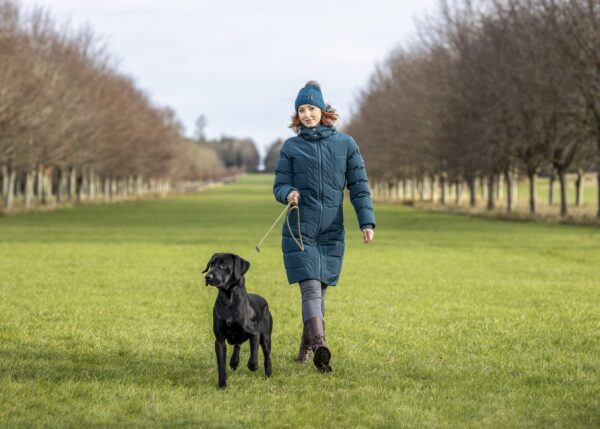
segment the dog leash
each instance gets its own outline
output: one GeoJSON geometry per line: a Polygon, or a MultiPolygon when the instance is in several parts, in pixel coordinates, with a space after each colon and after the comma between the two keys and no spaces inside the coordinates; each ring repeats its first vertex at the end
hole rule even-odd
{"type": "Polygon", "coordinates": [[[284,214],[287,214],[286,219],[286,223],[291,236],[299,248],[304,252],[304,247],[301,233],[300,220],[300,213],[299,206],[290,201],[285,208],[268,230],[263,237],[255,247],[256,251],[260,253],[260,247],[262,243],[270,233],[274,227],[279,221],[284,214]],[[289,220],[289,215],[293,210],[297,210],[297,224],[299,235],[299,241],[297,240],[292,231],[289,220]]]}

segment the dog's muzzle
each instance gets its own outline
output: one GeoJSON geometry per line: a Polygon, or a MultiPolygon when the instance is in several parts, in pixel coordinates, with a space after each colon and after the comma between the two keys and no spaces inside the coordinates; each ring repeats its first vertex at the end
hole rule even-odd
{"type": "Polygon", "coordinates": [[[226,289],[225,287],[225,283],[220,279],[215,276],[211,273],[207,273],[205,277],[205,286],[213,286],[219,289],[226,289]]]}
{"type": "Polygon", "coordinates": [[[207,273],[205,277],[205,286],[213,285],[212,284],[211,282],[214,280],[214,275],[210,273],[207,273]]]}

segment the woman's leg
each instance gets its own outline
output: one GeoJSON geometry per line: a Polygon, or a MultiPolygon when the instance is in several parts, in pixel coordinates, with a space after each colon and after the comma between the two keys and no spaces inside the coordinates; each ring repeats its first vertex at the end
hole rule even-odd
{"type": "Polygon", "coordinates": [[[324,320],[325,310],[325,299],[328,286],[325,283],[321,282],[321,306],[323,318],[324,320]]]}
{"type": "Polygon", "coordinates": [[[323,319],[322,308],[322,295],[321,284],[319,280],[309,279],[299,283],[302,297],[302,317],[304,322],[306,322],[310,319],[316,317],[323,319]]]}
{"type": "Polygon", "coordinates": [[[322,283],[318,280],[311,279],[300,282],[302,297],[302,309],[303,321],[307,324],[311,339],[311,344],[315,354],[313,362],[318,369],[322,372],[328,372],[332,370],[329,364],[331,357],[331,353],[327,346],[324,335],[324,323],[323,314],[324,308],[322,283]]]}

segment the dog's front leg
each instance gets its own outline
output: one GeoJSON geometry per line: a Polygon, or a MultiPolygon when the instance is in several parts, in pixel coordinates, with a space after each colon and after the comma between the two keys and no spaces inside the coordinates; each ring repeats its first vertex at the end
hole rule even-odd
{"type": "Polygon", "coordinates": [[[258,368],[258,358],[259,334],[255,335],[251,335],[249,339],[250,341],[250,358],[247,365],[251,371],[256,371],[258,368]]]}
{"type": "Polygon", "coordinates": [[[226,356],[227,348],[224,340],[215,339],[215,349],[217,361],[218,369],[218,382],[219,388],[223,389],[227,386],[226,382],[227,378],[226,369],[226,356]]]}

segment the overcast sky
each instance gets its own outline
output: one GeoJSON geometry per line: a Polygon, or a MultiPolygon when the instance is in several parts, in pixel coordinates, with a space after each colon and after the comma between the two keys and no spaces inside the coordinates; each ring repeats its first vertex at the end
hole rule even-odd
{"type": "Polygon", "coordinates": [[[38,5],[47,8],[59,23],[69,22],[72,28],[88,25],[104,40],[120,71],[134,77],[139,87],[148,93],[156,105],[173,107],[189,135],[193,135],[195,119],[202,113],[207,117],[206,135],[211,138],[227,135],[252,138],[262,150],[278,137],[285,138],[293,135],[288,128],[298,90],[309,80],[317,80],[321,85],[325,100],[337,108],[343,118],[349,115],[358,93],[366,84],[375,66],[399,43],[408,42],[416,33],[414,19],[434,10],[437,0],[369,0],[304,1],[256,0],[23,0],[24,5],[38,5]]]}

